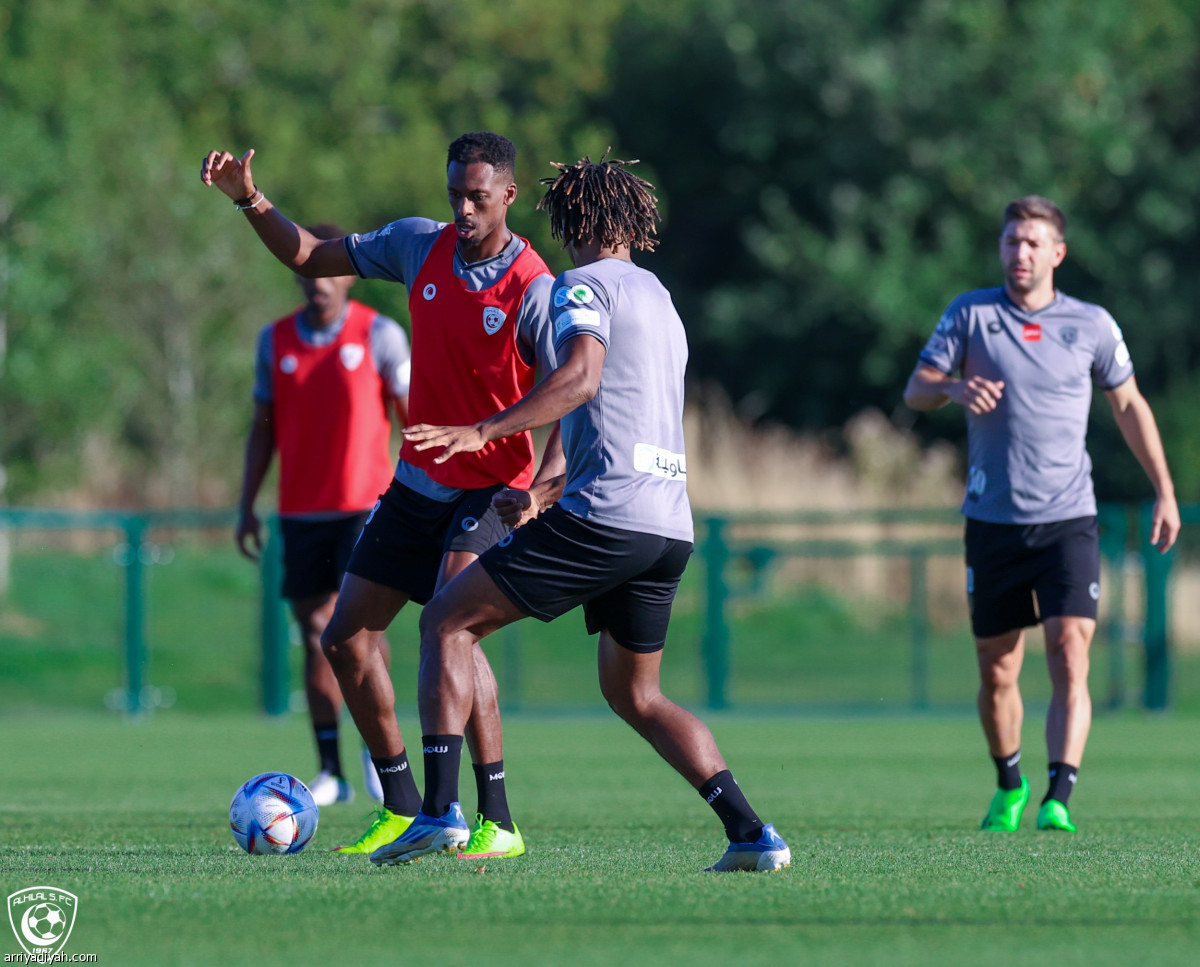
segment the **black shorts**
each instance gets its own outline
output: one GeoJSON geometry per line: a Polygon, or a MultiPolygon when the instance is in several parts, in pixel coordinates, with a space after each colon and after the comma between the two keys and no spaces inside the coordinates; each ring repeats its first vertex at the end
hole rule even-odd
{"type": "Polygon", "coordinates": [[[968,598],[975,637],[992,637],[1039,623],[1050,617],[1074,616],[1096,619],[1098,612],[1100,565],[1097,517],[1091,516],[1059,522],[1029,525],[995,524],[967,518],[965,532],[968,598]]]}
{"type": "Polygon", "coordinates": [[[663,649],[676,590],[693,548],[691,542],[619,529],[583,520],[556,505],[505,538],[481,557],[479,562],[503,593],[523,612],[547,622],[582,604],[589,635],[606,629],[618,643],[631,651],[649,653],[663,649]]]}
{"type": "Polygon", "coordinates": [[[311,520],[292,518],[280,518],[280,532],[282,539],[284,572],[282,594],[285,599],[292,601],[338,592],[353,547],[369,514],[364,511],[350,516],[329,520],[311,520]]]}
{"type": "Polygon", "coordinates": [[[464,491],[455,501],[443,502],[427,497],[393,480],[372,511],[346,568],[348,572],[406,593],[414,601],[424,604],[433,596],[443,555],[450,551],[466,551],[479,555],[507,534],[508,530],[491,508],[491,497],[503,486],[464,491]]]}

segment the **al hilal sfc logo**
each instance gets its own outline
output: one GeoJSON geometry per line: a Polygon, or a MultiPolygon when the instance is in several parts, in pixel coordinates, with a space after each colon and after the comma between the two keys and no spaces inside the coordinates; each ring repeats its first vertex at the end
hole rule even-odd
{"type": "Polygon", "coordinates": [[[11,926],[23,950],[33,958],[43,960],[64,948],[75,922],[78,900],[74,894],[51,886],[33,886],[18,891],[8,896],[8,911],[11,926]]]}

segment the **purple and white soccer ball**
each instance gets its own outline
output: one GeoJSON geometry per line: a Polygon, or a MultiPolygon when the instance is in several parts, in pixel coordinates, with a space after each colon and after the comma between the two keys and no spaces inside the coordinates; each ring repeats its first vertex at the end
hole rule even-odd
{"type": "Polygon", "coordinates": [[[229,813],[231,831],[236,842],[247,852],[253,854],[279,854],[300,852],[310,842],[318,827],[319,811],[305,783],[286,773],[269,772],[258,775],[244,783],[233,796],[229,813]]]}

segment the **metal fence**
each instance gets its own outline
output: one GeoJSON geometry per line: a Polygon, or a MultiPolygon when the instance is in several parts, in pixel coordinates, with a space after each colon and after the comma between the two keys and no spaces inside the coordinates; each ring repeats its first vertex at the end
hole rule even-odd
{"type": "MultiPolygon", "coordinates": [[[[730,693],[731,670],[739,645],[730,616],[739,601],[765,593],[773,576],[790,561],[826,562],[873,558],[901,562],[907,573],[908,705],[916,709],[930,708],[930,562],[938,559],[962,561],[961,517],[955,510],[891,508],[853,511],[707,515],[697,520],[697,550],[702,572],[700,645],[703,703],[714,710],[737,705],[730,693]]],[[[0,508],[0,531],[112,531],[121,538],[113,557],[123,570],[123,683],[112,703],[134,717],[159,703],[160,696],[145,674],[151,647],[146,628],[146,570],[161,561],[163,546],[150,538],[161,529],[231,529],[236,515],[233,510],[88,511],[0,508]]],[[[1174,553],[1161,557],[1149,545],[1150,508],[1106,505],[1100,509],[1101,553],[1108,567],[1115,572],[1129,553],[1140,554],[1144,576],[1144,618],[1140,631],[1145,667],[1142,703],[1148,709],[1166,708],[1170,700],[1171,660],[1168,601],[1174,553]]],[[[286,713],[290,705],[289,628],[279,591],[282,570],[278,521],[272,517],[261,570],[261,648],[259,702],[270,716],[286,713]]],[[[1130,633],[1123,582],[1116,581],[1106,589],[1107,618],[1098,632],[1098,643],[1108,658],[1109,706],[1127,703],[1124,642],[1130,633]]],[[[503,685],[512,685],[512,707],[521,678],[519,633],[511,630],[503,636],[497,671],[503,685]]],[[[1200,505],[1183,509],[1186,523],[1200,521],[1200,505]]]]}

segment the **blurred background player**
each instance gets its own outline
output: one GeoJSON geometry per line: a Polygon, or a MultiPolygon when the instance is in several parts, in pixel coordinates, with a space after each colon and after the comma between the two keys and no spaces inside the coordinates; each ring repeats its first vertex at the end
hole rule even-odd
{"type": "Polygon", "coordinates": [[[1180,530],[1180,515],[1155,419],[1136,382],[1129,353],[1118,325],[1104,309],[1056,291],[1053,273],[1066,256],[1065,216],[1050,200],[1029,195],[1006,206],[999,248],[1006,285],[967,293],[952,301],[922,352],[903,396],[909,407],[926,412],[953,402],[965,408],[968,430],[968,471],[965,501],[967,588],[981,680],[977,707],[998,776],[998,787],[981,826],[987,830],[1016,831],[1031,790],[1019,767],[1023,709],[1018,683],[1025,647],[1024,627],[1043,623],[1052,695],[1045,728],[1050,785],[1037,815],[1038,829],[1076,831],[1067,809],[1092,721],[1087,680],[1090,648],[1098,611],[1100,568],[1096,504],[1085,440],[1094,384],[1105,393],[1122,436],[1148,476],[1156,494],[1150,540],[1165,554],[1180,530]]]}
{"type": "Polygon", "coordinates": [[[495,500],[505,519],[522,525],[440,591],[421,616],[422,652],[419,697],[425,753],[425,795],[421,812],[403,835],[370,856],[376,864],[406,863],[426,853],[452,851],[468,841],[469,831],[458,803],[459,759],[475,681],[470,654],[481,638],[530,614],[546,622],[582,604],[589,635],[598,633],[600,687],[609,705],[697,790],[723,822],[730,845],[710,871],[772,871],[790,864],[790,850],[772,827],[761,822],[738,787],[706,725],[660,692],[660,667],[673,600],[693,547],[693,522],[688,498],[683,426],[684,378],[688,352],[684,328],[668,293],[655,275],[633,264],[630,250],[654,248],[658,211],[651,185],[629,173],[622,161],[584,160],[561,168],[539,205],[550,213],[553,236],[562,240],[575,267],[555,280],[553,298],[557,367],[522,401],[471,427],[410,426],[404,435],[448,467],[510,435],[560,420],[567,473],[524,492],[504,491],[495,500]]]}
{"type": "MultiPolygon", "coordinates": [[[[534,385],[536,368],[553,360],[549,305],[553,277],[529,243],[507,229],[506,215],[518,192],[514,177],[516,150],[510,139],[488,132],[463,134],[449,146],[446,171],[448,199],[455,219],[449,224],[422,218],[403,218],[368,234],[323,241],[284,217],[255,185],[250,168],[252,148],[241,159],[213,150],[204,161],[200,177],[232,198],[271,252],[301,276],[315,278],[355,275],[396,281],[408,287],[413,347],[410,419],[440,423],[462,423],[481,419],[521,398],[534,385]]],[[[407,601],[427,602],[437,589],[508,532],[490,506],[493,493],[507,486],[526,487],[534,481],[532,437],[523,432],[451,465],[435,465],[433,458],[404,443],[391,485],[369,517],[348,564],[338,601],[322,640],[348,706],[367,745],[383,788],[384,804],[365,834],[339,852],[368,853],[407,830],[421,803],[395,713],[393,687],[379,647],[385,630],[407,601]]],[[[472,650],[475,683],[468,735],[480,807],[465,856],[518,856],[526,849],[508,807],[496,679],[481,648],[472,650]]],[[[538,478],[562,473],[562,455],[554,432],[538,478]]]]}
{"type": "MultiPolygon", "coordinates": [[[[261,525],[253,507],[275,452],[279,452],[279,506],[284,566],[283,591],[298,624],[304,648],[304,682],[319,758],[319,772],[308,786],[318,806],[352,801],[355,793],[343,774],[338,738],[342,697],[338,682],[322,650],[320,638],[334,610],[346,563],[369,511],[392,478],[390,409],[405,423],[410,368],[408,339],[398,322],[348,297],[354,275],[314,279],[296,277],[305,299],[304,306],[260,330],[255,361],[254,416],[246,447],[236,538],[241,554],[257,562],[262,550],[261,525]]],[[[382,802],[382,788],[367,752],[363,753],[367,793],[382,802]]],[[[321,224],[307,229],[316,238],[329,239],[345,235],[337,226],[321,224]]]]}

